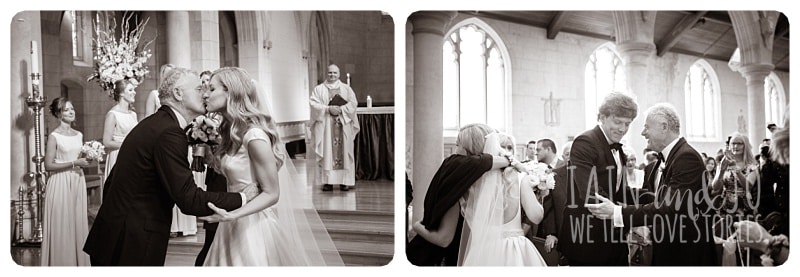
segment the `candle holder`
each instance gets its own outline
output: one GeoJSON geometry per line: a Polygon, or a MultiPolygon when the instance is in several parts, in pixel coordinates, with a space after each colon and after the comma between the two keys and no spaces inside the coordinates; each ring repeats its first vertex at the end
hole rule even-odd
{"type": "Polygon", "coordinates": [[[39,81],[42,74],[36,73],[30,74],[32,82],[32,94],[26,100],[27,106],[32,109],[34,120],[35,152],[31,160],[34,164],[34,170],[27,175],[33,179],[31,187],[20,186],[17,215],[18,232],[15,244],[40,244],[42,240],[43,230],[43,207],[44,203],[43,198],[45,191],[46,181],[46,172],[44,168],[44,161],[43,148],[41,136],[42,130],[42,111],[46,102],[46,97],[43,96],[39,88],[39,81]],[[33,233],[31,238],[25,238],[23,234],[24,230],[23,225],[23,221],[25,214],[25,204],[34,204],[34,195],[35,197],[35,203],[33,211],[30,211],[34,214],[33,233]]]}

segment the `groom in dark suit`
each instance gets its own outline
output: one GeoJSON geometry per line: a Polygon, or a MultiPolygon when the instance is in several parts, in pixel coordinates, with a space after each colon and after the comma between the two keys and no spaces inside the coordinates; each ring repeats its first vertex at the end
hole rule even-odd
{"type": "Polygon", "coordinates": [[[609,219],[616,226],[623,225],[627,227],[650,225],[653,243],[652,266],[704,266],[717,265],[717,256],[712,232],[713,218],[703,194],[706,189],[703,185],[704,161],[699,153],[680,136],[680,121],[675,108],[668,104],[659,104],[649,109],[642,134],[648,142],[648,148],[658,151],[659,159],[654,167],[659,168],[659,163],[666,163],[660,175],[656,177],[656,195],[653,204],[620,206],[601,198],[601,203],[585,205],[596,217],[609,219]]]}
{"type": "Polygon", "coordinates": [[[257,190],[234,193],[206,192],[196,186],[188,162],[188,141],[184,131],[188,121],[205,112],[199,78],[196,73],[184,68],[175,68],[165,76],[159,89],[159,98],[162,104],[157,112],[143,120],[130,131],[120,148],[117,162],[104,184],[104,199],[82,250],[90,255],[92,266],[116,265],[121,266],[163,266],[167,251],[173,207],[177,204],[181,211],[189,215],[204,216],[214,213],[207,206],[208,202],[227,210],[237,209],[258,194],[257,190]]]}
{"type": "Polygon", "coordinates": [[[596,203],[595,193],[624,204],[632,198],[626,187],[623,167],[627,158],[619,142],[627,132],[630,124],[637,115],[638,106],[630,96],[619,93],[611,93],[604,100],[598,112],[599,125],[579,135],[572,144],[570,160],[573,171],[573,182],[566,190],[566,206],[563,210],[563,218],[558,232],[558,250],[568,259],[570,266],[599,266],[603,265],[628,266],[628,246],[625,240],[629,228],[616,228],[609,222],[595,217],[584,207],[584,203],[596,203]]]}

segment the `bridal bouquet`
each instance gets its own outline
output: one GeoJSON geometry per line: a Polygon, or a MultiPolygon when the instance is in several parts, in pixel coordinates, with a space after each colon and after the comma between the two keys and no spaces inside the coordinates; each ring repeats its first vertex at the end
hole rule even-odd
{"type": "Polygon", "coordinates": [[[116,34],[117,25],[112,11],[110,15],[99,11],[95,22],[94,57],[93,73],[88,77],[87,82],[97,81],[102,89],[113,97],[114,82],[128,78],[135,84],[140,83],[149,72],[146,62],[152,55],[150,49],[146,49],[153,40],[140,45],[142,33],[149,19],[143,21],[137,21],[131,30],[128,23],[134,14],[126,12],[122,19],[121,27],[122,33],[118,40],[116,34]]]}
{"type": "Polygon", "coordinates": [[[205,170],[205,164],[204,159],[208,146],[218,145],[221,141],[221,137],[219,133],[219,129],[221,122],[221,115],[217,114],[210,114],[206,115],[201,115],[193,119],[186,128],[186,136],[187,134],[189,144],[193,146],[193,160],[190,168],[194,171],[201,172],[205,170]]]}
{"type": "Polygon", "coordinates": [[[81,153],[89,160],[95,160],[101,163],[105,154],[104,145],[98,141],[92,140],[93,141],[88,141],[83,145],[81,149],[81,153]]]}
{"type": "Polygon", "coordinates": [[[522,179],[523,184],[528,184],[536,190],[548,190],[553,189],[555,185],[554,172],[549,168],[548,168],[547,164],[534,161],[523,163],[525,170],[523,171],[527,174],[522,179]]]}

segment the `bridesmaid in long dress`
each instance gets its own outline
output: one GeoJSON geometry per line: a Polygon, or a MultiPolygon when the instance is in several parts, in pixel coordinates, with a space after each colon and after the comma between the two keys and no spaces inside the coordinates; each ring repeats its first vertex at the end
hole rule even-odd
{"type": "Polygon", "coordinates": [[[50,173],[45,189],[44,200],[43,228],[41,266],[90,266],[89,256],[82,251],[82,247],[88,234],[87,199],[85,178],[81,168],[91,165],[86,158],[79,158],[83,140],[82,133],[70,128],[75,119],[73,105],[64,97],[55,99],[50,106],[51,113],[60,120],[59,124],[48,137],[45,155],[45,167],[50,173]]]}
{"type": "MultiPolygon", "coordinates": [[[[103,141],[107,154],[104,176],[103,177],[103,183],[107,178],[116,162],[119,149],[125,137],[138,123],[137,115],[133,110],[133,104],[135,101],[136,90],[135,92],[136,85],[129,80],[125,79],[115,82],[112,98],[118,103],[112,107],[106,115],[103,134],[103,141]]],[[[101,203],[103,198],[103,186],[100,186],[100,197],[101,203]]]]}

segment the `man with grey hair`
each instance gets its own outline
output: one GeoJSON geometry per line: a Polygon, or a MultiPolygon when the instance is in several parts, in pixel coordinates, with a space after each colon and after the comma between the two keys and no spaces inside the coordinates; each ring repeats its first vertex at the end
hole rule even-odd
{"type": "Polygon", "coordinates": [[[164,266],[169,237],[173,206],[177,205],[181,211],[189,215],[204,216],[214,214],[206,204],[210,203],[227,210],[240,208],[259,193],[255,187],[238,193],[206,192],[196,186],[188,161],[188,141],[184,131],[188,121],[206,112],[202,99],[202,89],[198,75],[194,72],[184,68],[172,69],[165,77],[159,89],[159,98],[162,104],[158,111],[143,120],[132,129],[119,149],[118,160],[106,181],[104,199],[86,240],[83,251],[89,254],[93,266],[164,266]]]}
{"type": "Polygon", "coordinates": [[[601,203],[584,205],[596,216],[603,219],[613,220],[614,226],[621,227],[629,227],[650,225],[653,243],[652,266],[705,266],[718,264],[712,230],[713,219],[709,216],[707,203],[695,200],[702,199],[704,162],[701,156],[680,134],[680,120],[674,107],[668,104],[661,103],[651,107],[648,111],[642,134],[647,141],[649,148],[657,152],[659,159],[655,167],[659,167],[659,163],[664,164],[661,174],[654,174],[656,189],[655,202],[644,205],[619,206],[599,195],[601,203]]]}

